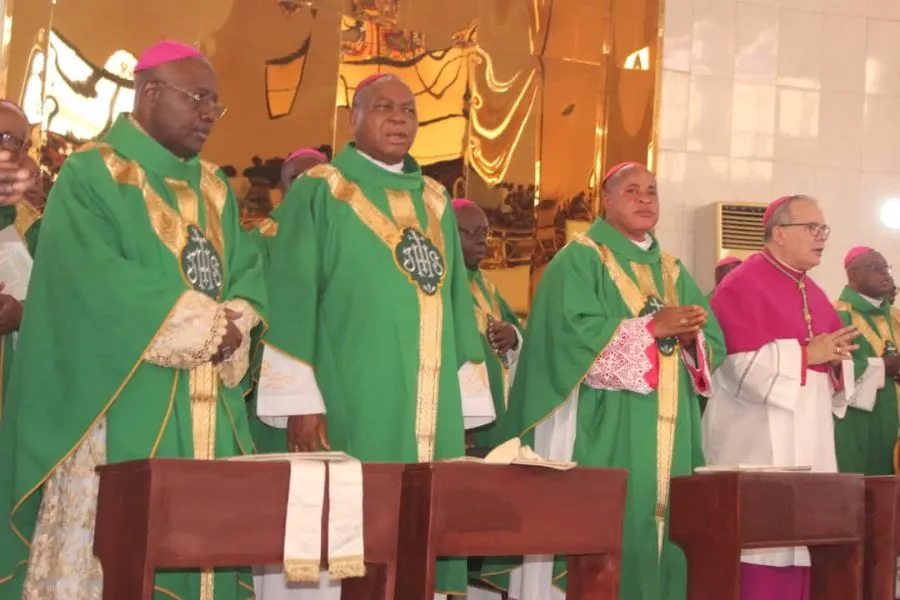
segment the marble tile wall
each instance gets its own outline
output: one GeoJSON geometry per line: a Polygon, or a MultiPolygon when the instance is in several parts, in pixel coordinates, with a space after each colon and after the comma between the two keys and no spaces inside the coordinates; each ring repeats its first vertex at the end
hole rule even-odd
{"type": "Polygon", "coordinates": [[[881,223],[880,212],[885,201],[900,197],[900,25],[900,0],[666,0],[658,148],[658,176],[663,210],[658,233],[664,246],[681,256],[705,290],[711,287],[715,258],[699,237],[715,235],[700,223],[716,201],[769,201],[785,194],[806,193],[819,198],[833,231],[823,263],[812,275],[835,298],[844,283],[842,261],[845,251],[855,244],[873,245],[885,254],[889,262],[900,265],[900,230],[890,230],[881,223]]]}

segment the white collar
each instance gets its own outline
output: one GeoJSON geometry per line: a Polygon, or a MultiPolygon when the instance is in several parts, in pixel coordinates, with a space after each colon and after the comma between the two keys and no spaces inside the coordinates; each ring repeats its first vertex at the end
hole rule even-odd
{"type": "Polygon", "coordinates": [[[394,165],[389,165],[375,159],[357,148],[357,152],[362,156],[383,169],[394,173],[403,174],[403,162],[402,160],[398,163],[394,165]]]}
{"type": "Polygon", "coordinates": [[[649,234],[645,234],[644,239],[639,241],[631,240],[632,242],[640,248],[645,251],[649,250],[653,243],[653,237],[649,234]]]}
{"type": "Polygon", "coordinates": [[[883,303],[883,299],[875,299],[863,294],[859,293],[860,296],[871,304],[876,307],[881,307],[883,303]]]}

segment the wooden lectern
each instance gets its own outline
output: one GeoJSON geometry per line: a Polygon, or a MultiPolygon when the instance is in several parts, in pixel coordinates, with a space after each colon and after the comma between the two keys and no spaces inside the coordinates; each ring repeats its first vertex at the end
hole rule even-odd
{"type": "Polygon", "coordinates": [[[674,478],[671,485],[670,538],[684,549],[688,560],[688,600],[738,600],[740,596],[740,552],[744,549],[808,546],[812,558],[811,600],[860,600],[862,596],[865,493],[863,476],[847,474],[744,472],[713,473],[674,478]]]}
{"type": "Polygon", "coordinates": [[[897,557],[900,552],[900,478],[891,476],[867,477],[865,482],[866,494],[866,529],[864,590],[863,597],[867,600],[894,600],[896,589],[897,557]]]}
{"type": "Polygon", "coordinates": [[[538,554],[568,554],[568,599],[573,600],[614,600],[618,598],[620,564],[627,472],[623,470],[584,468],[561,471],[536,467],[496,465],[461,462],[410,465],[404,473],[400,530],[400,549],[396,600],[429,600],[434,592],[435,562],[438,556],[496,556],[538,554]]]}
{"type": "MultiPolygon", "coordinates": [[[[290,467],[288,462],[200,461],[175,459],[151,459],[99,467],[100,483],[94,551],[102,565],[104,576],[103,600],[152,600],[154,571],[164,569],[201,568],[275,564],[282,562],[290,467]]],[[[367,577],[343,580],[342,598],[356,600],[393,600],[401,483],[404,464],[363,464],[365,548],[367,563],[367,577]]],[[[322,536],[327,537],[327,491],[322,536]]],[[[327,539],[323,539],[323,556],[327,548],[327,539]]]]}

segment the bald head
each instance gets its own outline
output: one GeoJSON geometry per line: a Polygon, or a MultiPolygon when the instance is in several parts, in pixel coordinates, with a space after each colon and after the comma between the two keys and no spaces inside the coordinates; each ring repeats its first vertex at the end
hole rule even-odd
{"type": "Polygon", "coordinates": [[[217,75],[209,61],[201,57],[168,62],[141,72],[135,78],[136,94],[135,98],[134,117],[151,136],[178,157],[185,159],[193,157],[201,151],[214,125],[225,111],[219,104],[217,75]]]}
{"type": "Polygon", "coordinates": [[[418,120],[414,95],[408,86],[396,76],[385,75],[359,86],[355,95],[350,117],[350,126],[357,148],[374,159],[392,165],[401,163],[409,151],[415,139],[418,127],[418,120]]]}
{"type": "Polygon", "coordinates": [[[30,137],[30,125],[24,112],[16,104],[3,99],[0,103],[0,146],[4,150],[11,152],[15,158],[21,157],[28,148],[30,137]]]}

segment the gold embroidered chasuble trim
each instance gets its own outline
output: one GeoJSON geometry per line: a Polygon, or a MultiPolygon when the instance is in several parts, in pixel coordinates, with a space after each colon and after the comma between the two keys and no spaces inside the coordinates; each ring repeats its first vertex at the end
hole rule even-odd
{"type": "MultiPolygon", "coordinates": [[[[223,288],[227,276],[221,216],[227,197],[227,186],[219,179],[211,165],[202,162],[200,187],[203,198],[205,229],[200,227],[200,199],[187,182],[166,178],[165,182],[176,197],[178,210],[173,209],[149,184],[144,171],[137,162],[127,160],[117,155],[111,146],[103,144],[85,146],[82,150],[97,149],[112,177],[119,185],[131,185],[141,190],[152,227],[160,240],[179,260],[188,241],[187,228],[189,224],[204,230],[205,235],[219,256],[222,270],[223,288]]],[[[219,376],[212,362],[206,362],[190,370],[188,378],[193,440],[194,459],[210,460],[215,458],[218,395],[219,391],[219,376]]],[[[204,569],[201,573],[200,600],[212,600],[214,593],[214,571],[204,569]]]]}
{"type": "MultiPolygon", "coordinates": [[[[846,312],[851,315],[851,323],[860,333],[867,342],[873,349],[877,357],[883,357],[885,350],[885,345],[889,340],[897,349],[897,343],[886,319],[883,315],[872,315],[877,329],[877,333],[872,328],[862,315],[848,303],[844,301],[837,301],[834,305],[836,310],[846,312]]],[[[898,399],[898,410],[900,410],[900,384],[895,383],[898,399]]]]}
{"type": "Polygon", "coordinates": [[[278,229],[278,223],[274,221],[270,218],[266,218],[259,222],[257,228],[260,234],[265,237],[273,237],[277,235],[278,229]]]}
{"type": "MultiPolygon", "coordinates": [[[[470,283],[470,287],[475,303],[475,315],[479,331],[483,337],[487,335],[488,315],[499,321],[502,317],[502,311],[496,296],[496,287],[487,279],[483,279],[487,294],[483,291],[477,281],[473,279],[470,283]]],[[[509,376],[509,368],[502,360],[498,360],[501,370],[503,381],[503,399],[504,407],[508,407],[510,383],[509,376]]]]}
{"type": "Polygon", "coordinates": [[[24,244],[26,232],[43,216],[41,212],[22,197],[16,205],[16,217],[14,221],[14,228],[24,244]]]}
{"type": "MultiPolygon", "coordinates": [[[[679,353],[676,345],[676,351],[667,356],[658,351],[659,367],[657,436],[657,501],[655,517],[657,525],[658,551],[661,555],[665,531],[665,516],[668,510],[679,388],[679,353]]],[[[626,273],[608,248],[600,245],[590,238],[582,234],[575,241],[595,249],[631,313],[637,317],[645,307],[650,296],[660,297],[649,265],[631,262],[630,266],[638,281],[637,285],[626,273]]],[[[676,284],[680,270],[674,256],[661,252],[664,293],[663,301],[666,307],[679,306],[676,284]]]]}
{"type": "MultiPolygon", "coordinates": [[[[416,285],[419,308],[419,361],[417,383],[416,426],[417,458],[419,463],[433,461],[436,434],[439,392],[439,377],[442,360],[441,351],[443,316],[443,304],[439,286],[437,292],[431,295],[426,294],[416,285]]],[[[403,272],[394,250],[403,238],[403,230],[408,228],[421,230],[411,197],[407,191],[386,190],[392,219],[384,214],[365,196],[357,185],[345,179],[338,169],[331,165],[320,165],[308,171],[307,176],[322,178],[328,183],[330,193],[339,201],[347,203],[367,228],[371,230],[389,250],[398,269],[403,272]]],[[[440,222],[446,207],[446,200],[438,184],[424,177],[423,199],[425,204],[428,222],[425,234],[444,257],[445,253],[443,234],[440,222]]]]}

